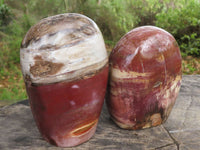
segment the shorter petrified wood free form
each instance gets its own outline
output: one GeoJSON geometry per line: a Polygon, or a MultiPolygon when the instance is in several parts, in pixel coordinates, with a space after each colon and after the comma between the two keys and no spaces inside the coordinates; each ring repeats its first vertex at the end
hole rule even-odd
{"type": "Polygon", "coordinates": [[[71,13],[67,14],[63,14],[45,18],[31,28],[27,33],[22,42],[20,52],[22,71],[33,115],[39,130],[45,140],[46,140],[52,144],[62,147],[71,147],[82,143],[88,140],[94,135],[102,107],[106,90],[108,71],[108,60],[104,42],[102,35],[96,24],[92,20],[85,16],[78,14],[71,13]]]}
{"type": "Polygon", "coordinates": [[[164,122],[165,122],[169,115],[174,104],[180,88],[181,82],[181,57],[178,45],[176,41],[172,35],[162,29],[151,26],[145,26],[134,29],[121,38],[111,53],[110,58],[110,73],[109,92],[107,102],[108,109],[111,116],[115,123],[122,128],[129,129],[137,129],[146,128],[159,125],[164,122]]]}

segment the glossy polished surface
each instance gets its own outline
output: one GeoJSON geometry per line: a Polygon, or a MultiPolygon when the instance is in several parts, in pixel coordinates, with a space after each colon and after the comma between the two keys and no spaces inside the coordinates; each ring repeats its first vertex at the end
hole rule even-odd
{"type": "Polygon", "coordinates": [[[27,84],[27,89],[33,114],[36,121],[38,127],[43,137],[52,144],[57,145],[63,147],[67,147],[74,146],[83,142],[87,141],[95,132],[98,121],[101,111],[104,100],[106,90],[107,82],[108,66],[107,66],[94,76],[81,80],[69,82],[62,82],[54,84],[45,85],[37,86],[27,84]]]}
{"type": "Polygon", "coordinates": [[[156,126],[166,121],[174,104],[180,88],[181,82],[181,57],[179,48],[177,43],[171,34],[159,28],[151,26],[145,26],[143,27],[135,28],[120,39],[116,46],[111,53],[110,58],[110,72],[109,95],[107,101],[107,105],[112,118],[116,124],[118,124],[121,128],[130,129],[141,129],[156,126]]]}
{"type": "Polygon", "coordinates": [[[68,147],[75,146],[87,141],[89,139],[94,135],[103,103],[106,90],[108,74],[108,59],[103,38],[100,31],[95,23],[90,19],[85,16],[78,14],[70,13],[53,16],[43,19],[29,30],[23,39],[20,51],[21,64],[22,70],[33,115],[40,132],[44,138],[46,140],[52,144],[62,147],[68,147]]]}

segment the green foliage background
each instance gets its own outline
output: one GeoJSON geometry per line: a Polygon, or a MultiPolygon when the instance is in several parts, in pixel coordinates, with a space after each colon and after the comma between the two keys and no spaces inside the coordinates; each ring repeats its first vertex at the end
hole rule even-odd
{"type": "MultiPolygon", "coordinates": [[[[154,25],[162,28],[173,34],[179,44],[183,58],[191,54],[194,57],[200,57],[200,0],[0,0],[0,99],[9,100],[9,99],[16,100],[26,98],[26,94],[21,73],[19,64],[20,60],[19,55],[20,46],[22,39],[30,27],[39,21],[40,19],[57,14],[69,12],[84,14],[92,19],[97,23],[101,30],[107,45],[113,47],[122,36],[133,28],[144,25],[154,25]]],[[[196,69],[190,67],[190,73],[196,69]]]]}

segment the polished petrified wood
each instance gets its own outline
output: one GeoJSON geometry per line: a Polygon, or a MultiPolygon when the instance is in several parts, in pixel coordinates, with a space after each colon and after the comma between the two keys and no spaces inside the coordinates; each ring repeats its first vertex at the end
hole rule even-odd
{"type": "Polygon", "coordinates": [[[22,71],[33,115],[40,132],[47,141],[57,146],[66,147],[74,146],[82,143],[88,140],[95,132],[99,117],[102,107],[106,90],[108,71],[108,60],[104,42],[102,35],[96,24],[92,20],[85,16],[78,14],[70,13],[53,16],[43,19],[29,30],[22,41],[20,52],[22,71]]]}
{"type": "Polygon", "coordinates": [[[115,123],[122,128],[129,129],[141,129],[159,125],[164,122],[165,122],[169,115],[174,104],[180,88],[181,82],[181,57],[179,48],[177,43],[173,36],[167,32],[159,28],[151,26],[145,26],[143,27],[135,28],[120,39],[120,40],[112,51],[110,57],[110,78],[107,102],[108,109],[111,116],[115,123]]]}
{"type": "Polygon", "coordinates": [[[106,107],[104,105],[97,128],[94,136],[88,141],[78,146],[71,148],[58,148],[46,142],[41,136],[37,129],[27,100],[11,105],[0,108],[0,149],[3,150],[198,150],[200,146],[200,102],[200,85],[199,87],[200,79],[200,75],[184,75],[179,95],[167,121],[163,124],[159,126],[142,130],[123,130],[116,126],[112,120],[111,120],[106,107]]]}

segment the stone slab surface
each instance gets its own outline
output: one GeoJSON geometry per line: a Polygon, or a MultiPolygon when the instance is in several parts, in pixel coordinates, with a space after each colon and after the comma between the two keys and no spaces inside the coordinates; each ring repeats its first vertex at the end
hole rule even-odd
{"type": "Polygon", "coordinates": [[[28,150],[26,149],[35,150],[69,150],[92,150],[96,149],[109,150],[196,150],[200,149],[200,75],[194,76],[183,76],[183,81],[181,89],[175,105],[166,123],[160,126],[148,129],[140,130],[137,131],[125,130],[119,128],[110,120],[109,115],[104,104],[103,109],[96,132],[92,139],[87,142],[75,147],[71,148],[59,148],[49,144],[43,140],[39,133],[32,116],[29,105],[27,100],[17,103],[12,105],[6,106],[0,109],[0,150],[11,150],[9,149],[18,150],[28,150]]]}

